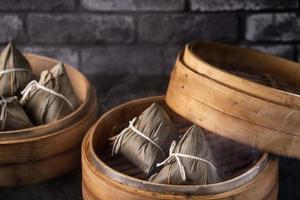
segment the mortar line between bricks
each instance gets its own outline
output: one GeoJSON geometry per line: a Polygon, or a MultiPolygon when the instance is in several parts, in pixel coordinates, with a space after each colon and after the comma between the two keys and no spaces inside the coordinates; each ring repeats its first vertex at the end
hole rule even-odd
{"type": "MultiPolygon", "coordinates": [[[[69,43],[63,44],[53,44],[55,43],[49,44],[25,43],[15,42],[14,42],[17,46],[31,47],[35,47],[56,48],[86,48],[93,47],[91,48],[98,47],[115,47],[122,46],[126,47],[135,46],[159,47],[174,46],[184,46],[184,43],[136,43],[130,44],[120,43],[100,44],[73,44],[69,43]]],[[[238,40],[240,41],[232,42],[222,42],[224,43],[231,44],[235,44],[240,45],[238,44],[258,45],[300,45],[300,41],[292,42],[294,41],[288,42],[284,42],[280,41],[276,42],[272,41],[264,41],[252,42],[244,40],[238,40]]],[[[8,43],[4,42],[6,43],[0,43],[0,45],[5,45],[8,43]]],[[[207,40],[210,41],[214,41],[214,40],[207,40]]],[[[217,41],[215,40],[216,43],[217,41]]]]}
{"type": "Polygon", "coordinates": [[[81,0],[75,0],[75,11],[78,13],[80,9],[81,4],[81,0]]]}
{"type": "Polygon", "coordinates": [[[238,18],[238,28],[237,41],[244,41],[245,39],[246,31],[245,26],[245,22],[246,20],[244,16],[240,14],[237,14],[238,18]]]}
{"type": "Polygon", "coordinates": [[[135,13],[142,14],[177,14],[181,13],[196,14],[208,14],[235,13],[247,13],[251,14],[268,13],[273,14],[277,13],[292,12],[299,12],[299,8],[293,9],[273,9],[251,10],[245,10],[241,9],[235,10],[227,10],[205,11],[197,11],[187,10],[183,9],[183,10],[166,11],[150,10],[132,11],[128,10],[112,11],[102,11],[88,10],[80,6],[78,7],[82,9],[74,10],[57,10],[52,11],[32,10],[0,10],[0,14],[19,14],[23,13],[34,14],[62,14],[60,15],[69,14],[79,14],[77,13],[86,14],[97,14],[102,15],[100,14],[118,15],[131,14],[135,13]]]}
{"type": "Polygon", "coordinates": [[[25,13],[24,16],[24,22],[25,26],[24,27],[24,31],[26,35],[27,42],[28,44],[28,40],[30,44],[31,40],[30,42],[31,39],[29,35],[29,31],[28,24],[29,26],[28,19],[29,17],[27,13],[25,13]]]}
{"type": "MultiPolygon", "coordinates": [[[[90,44],[85,44],[65,43],[61,44],[49,43],[30,43],[18,42],[14,42],[14,44],[22,46],[38,46],[43,47],[41,46],[50,47],[94,47],[101,47],[120,46],[128,46],[126,47],[135,46],[140,46],[159,47],[172,46],[181,45],[185,45],[185,43],[162,43],[156,42],[158,43],[145,42],[129,43],[131,44],[125,43],[112,43],[98,44],[94,43],[90,44]]],[[[221,42],[231,44],[235,44],[240,41],[229,42],[231,41],[223,41],[221,42]]],[[[202,41],[212,41],[218,42],[217,40],[199,40],[202,41]]],[[[5,45],[9,42],[2,42],[4,43],[0,43],[0,45],[5,45]]]]}
{"type": "Polygon", "coordinates": [[[83,8],[81,10],[67,11],[43,11],[39,10],[27,11],[19,10],[21,11],[10,11],[0,10],[0,14],[17,14],[21,13],[38,14],[62,14],[60,15],[69,14],[76,14],[80,13],[85,14],[96,14],[100,15],[104,14],[115,15],[120,15],[137,13],[154,14],[173,14],[180,13],[184,12],[184,10],[172,11],[154,11],[156,10],[150,11],[152,10],[146,11],[127,11],[123,10],[119,11],[101,11],[87,10],[83,8]]]}
{"type": "Polygon", "coordinates": [[[297,62],[298,60],[298,51],[297,53],[298,49],[297,45],[295,45],[293,51],[294,56],[293,54],[293,60],[297,62]]]}
{"type": "Polygon", "coordinates": [[[184,9],[184,11],[189,12],[191,12],[191,4],[190,0],[185,0],[184,9]]]}

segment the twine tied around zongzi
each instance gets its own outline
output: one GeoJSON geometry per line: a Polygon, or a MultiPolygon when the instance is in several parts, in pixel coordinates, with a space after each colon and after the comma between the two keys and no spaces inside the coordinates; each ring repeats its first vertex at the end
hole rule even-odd
{"type": "MultiPolygon", "coordinates": [[[[134,125],[134,124],[137,119],[136,117],[129,122],[129,126],[126,128],[119,134],[113,137],[109,138],[109,140],[113,141],[112,156],[118,153],[119,150],[121,146],[122,141],[126,132],[131,129],[133,132],[139,135],[148,141],[156,147],[158,148],[161,153],[162,153],[163,157],[165,157],[165,154],[161,146],[154,141],[149,137],[135,128],[134,125]]],[[[156,131],[160,130],[159,129],[159,126],[158,128],[156,131]]]]}
{"type": "Polygon", "coordinates": [[[21,68],[12,68],[14,69],[9,69],[1,70],[0,72],[0,76],[4,74],[15,72],[28,72],[29,74],[30,70],[29,69],[21,68]]]}
{"type": "Polygon", "coordinates": [[[196,160],[201,161],[209,165],[213,168],[216,169],[216,167],[209,161],[205,159],[198,157],[186,154],[178,153],[174,153],[174,152],[176,145],[176,141],[173,141],[170,147],[169,152],[169,157],[164,160],[164,161],[155,165],[158,167],[159,167],[163,165],[168,164],[175,158],[178,164],[181,176],[183,181],[186,181],[186,172],[184,167],[180,159],[181,158],[185,158],[192,159],[196,160]]]}
{"type": "Polygon", "coordinates": [[[12,102],[18,99],[17,98],[16,96],[5,99],[3,96],[0,96],[1,100],[0,99],[1,112],[0,116],[1,126],[1,131],[3,131],[4,130],[7,118],[7,104],[12,102]]]}
{"type": "Polygon", "coordinates": [[[72,103],[68,98],[61,94],[44,86],[40,84],[35,80],[34,80],[30,82],[21,93],[22,95],[22,97],[20,101],[21,102],[23,103],[28,96],[30,92],[35,90],[36,89],[40,89],[56,96],[64,100],[69,106],[73,111],[74,109],[74,107],[72,103]]]}

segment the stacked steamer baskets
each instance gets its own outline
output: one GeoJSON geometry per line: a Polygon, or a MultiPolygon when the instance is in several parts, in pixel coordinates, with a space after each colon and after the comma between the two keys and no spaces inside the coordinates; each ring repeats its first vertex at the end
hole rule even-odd
{"type": "Polygon", "coordinates": [[[296,87],[300,87],[300,64],[280,58],[246,49],[222,44],[199,42],[193,42],[185,46],[185,50],[178,56],[172,75],[166,97],[167,104],[178,114],[205,128],[218,134],[234,140],[254,147],[267,152],[289,157],[300,158],[300,90],[296,87]],[[253,76],[260,76],[262,75],[269,80],[263,84],[258,83],[259,80],[253,81],[253,76]],[[249,74],[245,79],[245,73],[249,74]]]}
{"type": "MultiPolygon", "coordinates": [[[[118,134],[123,128],[127,127],[130,120],[139,115],[154,102],[162,106],[178,129],[179,134],[184,132],[192,123],[175,113],[166,103],[164,96],[157,96],[134,100],[118,106],[104,114],[89,131],[84,140],[82,147],[82,164],[83,178],[82,182],[83,192],[83,196],[85,200],[100,200],[104,199],[121,200],[162,199],[166,200],[177,199],[194,199],[205,200],[220,199],[225,200],[236,199],[243,200],[247,199],[266,200],[276,200],[278,189],[278,159],[267,153],[263,153],[252,148],[217,135],[207,130],[205,132],[207,140],[210,145],[215,157],[219,173],[225,175],[226,178],[220,182],[204,185],[177,185],[161,184],[147,181],[147,176],[136,167],[121,156],[111,157],[111,141],[108,139],[118,134]]],[[[197,108],[191,107],[189,103],[184,102],[185,106],[192,111],[197,108]]],[[[168,100],[179,97],[173,97],[167,96],[168,100]]],[[[215,121],[215,126],[218,126],[219,121],[215,121]]],[[[174,77],[175,70],[172,76],[174,77]]]]}
{"type": "MultiPolygon", "coordinates": [[[[97,103],[95,92],[85,77],[81,73],[71,66],[65,65],[67,73],[80,104],[77,109],[65,117],[51,123],[30,128],[12,131],[5,131],[0,133],[0,186],[16,186],[25,185],[42,181],[56,177],[65,173],[78,166],[80,162],[80,146],[83,138],[87,130],[94,122],[96,118],[97,103]]],[[[38,76],[44,70],[49,70],[59,62],[57,60],[30,54],[25,55],[31,66],[33,74],[38,76]]]]}

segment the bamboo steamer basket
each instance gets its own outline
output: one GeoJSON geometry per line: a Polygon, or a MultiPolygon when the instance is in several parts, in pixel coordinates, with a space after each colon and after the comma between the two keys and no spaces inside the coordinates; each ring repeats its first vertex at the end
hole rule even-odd
{"type": "MultiPolygon", "coordinates": [[[[96,119],[97,101],[95,92],[85,77],[78,71],[69,65],[65,65],[65,67],[75,92],[80,102],[80,106],[73,112],[67,116],[61,119],[51,123],[30,128],[13,131],[0,132],[0,186],[14,186],[25,185],[42,181],[55,177],[69,171],[79,165],[80,157],[80,146],[86,132],[96,119]]],[[[38,75],[42,70],[50,69],[60,61],[40,56],[28,54],[26,56],[32,67],[34,75],[38,75]]]]}
{"type": "Polygon", "coordinates": [[[257,73],[267,73],[276,79],[299,87],[300,85],[300,64],[286,59],[274,56],[254,50],[252,50],[231,45],[207,42],[191,42],[185,46],[182,58],[183,63],[188,66],[193,70],[199,73],[224,84],[252,95],[256,97],[260,98],[286,106],[300,109],[300,97],[298,95],[280,90],[247,80],[227,72],[224,68],[227,66],[245,70],[253,71],[257,73]]]}
{"type": "Polygon", "coordinates": [[[254,149],[221,137],[206,131],[207,138],[214,152],[224,153],[215,160],[224,161],[216,165],[220,172],[231,175],[223,182],[207,185],[184,186],[160,184],[153,183],[146,181],[146,176],[121,156],[111,158],[110,152],[111,148],[109,144],[108,138],[120,132],[120,130],[128,125],[128,121],[139,114],[154,102],[158,102],[165,107],[172,120],[180,130],[185,130],[190,124],[167,107],[164,101],[164,97],[160,96],[135,100],[121,105],[105,113],[89,131],[84,140],[82,147],[82,163],[83,179],[82,183],[83,191],[83,196],[85,200],[99,200],[106,199],[117,200],[166,199],[194,199],[209,200],[216,199],[229,200],[233,199],[240,200],[276,200],[278,188],[278,159],[266,153],[259,153],[257,157],[248,153],[254,151],[254,149]],[[237,155],[241,156],[240,163],[229,159],[225,162],[226,158],[231,156],[232,150],[237,148],[237,155]]]}
{"type": "Polygon", "coordinates": [[[290,61],[254,51],[231,46],[211,43],[192,43],[188,45],[183,53],[179,55],[172,73],[166,96],[166,102],[173,110],[182,116],[207,129],[220,135],[257,148],[261,150],[277,154],[296,158],[300,158],[300,111],[299,107],[300,97],[299,95],[270,87],[244,79],[223,70],[222,66],[233,66],[236,68],[250,70],[260,73],[268,73],[273,77],[281,81],[298,86],[300,83],[300,65],[290,61]],[[196,58],[196,53],[200,55],[196,58]]]}

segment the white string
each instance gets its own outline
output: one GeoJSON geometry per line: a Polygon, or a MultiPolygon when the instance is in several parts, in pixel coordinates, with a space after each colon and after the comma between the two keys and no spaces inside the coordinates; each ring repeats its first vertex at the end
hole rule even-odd
{"type": "Polygon", "coordinates": [[[157,164],[156,166],[159,167],[166,164],[169,164],[172,159],[175,158],[178,164],[181,176],[183,181],[186,181],[186,172],[184,167],[180,159],[181,158],[179,157],[192,159],[204,162],[208,164],[213,168],[216,169],[216,167],[210,162],[209,161],[202,158],[190,155],[178,153],[174,153],[174,152],[176,145],[176,141],[173,141],[169,150],[169,157],[167,158],[162,162],[157,164]]]}
{"type": "Polygon", "coordinates": [[[12,102],[17,99],[17,97],[13,97],[5,99],[2,95],[1,98],[1,102],[0,100],[1,110],[0,118],[1,124],[1,131],[3,131],[4,130],[7,118],[7,104],[12,102]]]}
{"type": "Polygon", "coordinates": [[[35,90],[36,88],[41,89],[58,97],[64,100],[69,106],[73,111],[74,109],[74,107],[69,99],[68,99],[63,95],[40,84],[35,80],[34,80],[30,82],[21,93],[23,95],[20,101],[22,102],[26,101],[25,100],[28,96],[30,92],[35,90]]]}
{"type": "Polygon", "coordinates": [[[19,68],[14,68],[12,69],[8,69],[2,70],[0,71],[0,75],[1,75],[13,72],[30,72],[30,70],[29,69],[19,68]]]}
{"type": "Polygon", "coordinates": [[[158,144],[150,138],[138,130],[134,127],[134,122],[138,119],[135,117],[129,122],[129,126],[126,128],[119,134],[115,136],[110,138],[110,140],[113,140],[112,156],[118,153],[119,150],[121,146],[122,141],[126,132],[131,129],[133,132],[141,136],[152,144],[158,148],[163,155],[164,158],[165,154],[163,150],[160,146],[159,144],[158,144]]]}

